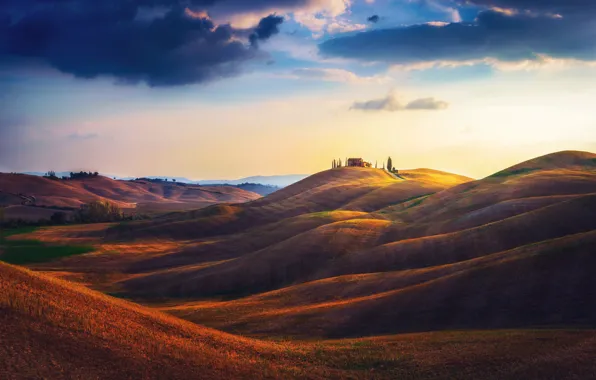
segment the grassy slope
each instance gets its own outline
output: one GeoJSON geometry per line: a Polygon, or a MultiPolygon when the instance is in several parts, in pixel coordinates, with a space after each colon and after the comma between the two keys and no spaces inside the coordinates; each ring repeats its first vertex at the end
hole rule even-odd
{"type": "Polygon", "coordinates": [[[3,321],[0,325],[2,369],[9,377],[93,378],[235,378],[242,377],[263,378],[287,375],[299,370],[285,362],[283,367],[274,363],[283,356],[284,347],[240,338],[197,326],[126,302],[114,299],[62,281],[51,279],[0,263],[0,308],[3,321]]]}
{"type": "Polygon", "coordinates": [[[59,379],[95,379],[118,378],[152,379],[309,378],[362,378],[460,379],[525,378],[529,379],[558,378],[592,378],[596,373],[592,354],[596,348],[596,333],[583,331],[532,331],[452,332],[380,337],[369,339],[292,343],[265,342],[233,336],[186,322],[128,302],[111,298],[75,285],[0,263],[0,378],[7,379],[46,378],[59,379]]]}
{"type": "Polygon", "coordinates": [[[413,331],[420,331],[462,328],[483,328],[569,326],[596,327],[596,309],[591,302],[596,284],[591,274],[595,261],[592,248],[596,242],[596,232],[590,232],[536,244],[452,264],[421,269],[335,277],[293,286],[237,300],[222,302],[198,302],[166,307],[167,311],[187,319],[236,332],[271,335],[282,334],[336,336],[358,336],[413,331]]]}

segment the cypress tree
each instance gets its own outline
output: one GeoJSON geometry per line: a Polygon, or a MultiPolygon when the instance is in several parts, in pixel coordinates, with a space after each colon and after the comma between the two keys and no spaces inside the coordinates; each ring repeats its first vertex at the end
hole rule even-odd
{"type": "Polygon", "coordinates": [[[390,171],[392,171],[393,166],[392,165],[392,160],[390,156],[387,161],[387,169],[390,171]]]}

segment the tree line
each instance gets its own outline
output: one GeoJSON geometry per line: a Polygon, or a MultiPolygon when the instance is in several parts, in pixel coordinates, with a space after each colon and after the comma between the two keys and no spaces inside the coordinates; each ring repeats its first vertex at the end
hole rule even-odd
{"type": "Polygon", "coordinates": [[[99,175],[98,171],[93,172],[89,171],[90,172],[83,171],[75,172],[71,172],[70,171],[69,176],[63,176],[60,178],[57,175],[55,171],[51,170],[44,175],[45,178],[56,180],[60,179],[64,180],[71,180],[89,178],[98,177],[99,175]]]}

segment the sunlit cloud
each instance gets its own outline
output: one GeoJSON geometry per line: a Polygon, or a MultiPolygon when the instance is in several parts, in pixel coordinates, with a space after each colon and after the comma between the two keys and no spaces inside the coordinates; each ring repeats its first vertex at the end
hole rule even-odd
{"type": "Polygon", "coordinates": [[[389,72],[396,72],[423,71],[433,69],[449,69],[463,67],[470,67],[478,65],[486,65],[491,67],[498,71],[509,72],[520,71],[553,70],[563,70],[575,68],[596,68],[596,61],[584,61],[570,58],[566,59],[562,58],[555,58],[541,54],[536,56],[537,59],[516,61],[504,61],[492,58],[460,61],[453,61],[447,60],[423,62],[408,64],[399,64],[391,65],[389,72]]]}

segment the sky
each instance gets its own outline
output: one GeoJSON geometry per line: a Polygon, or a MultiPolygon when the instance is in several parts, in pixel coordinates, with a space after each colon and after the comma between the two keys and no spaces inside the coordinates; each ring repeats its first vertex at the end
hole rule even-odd
{"type": "Polygon", "coordinates": [[[390,155],[397,169],[432,168],[480,178],[522,161],[559,150],[596,151],[596,0],[103,0],[0,0],[0,171],[88,170],[125,176],[180,176],[196,179],[230,179],[256,175],[309,174],[330,168],[333,158],[360,157],[379,164],[390,155]]]}

